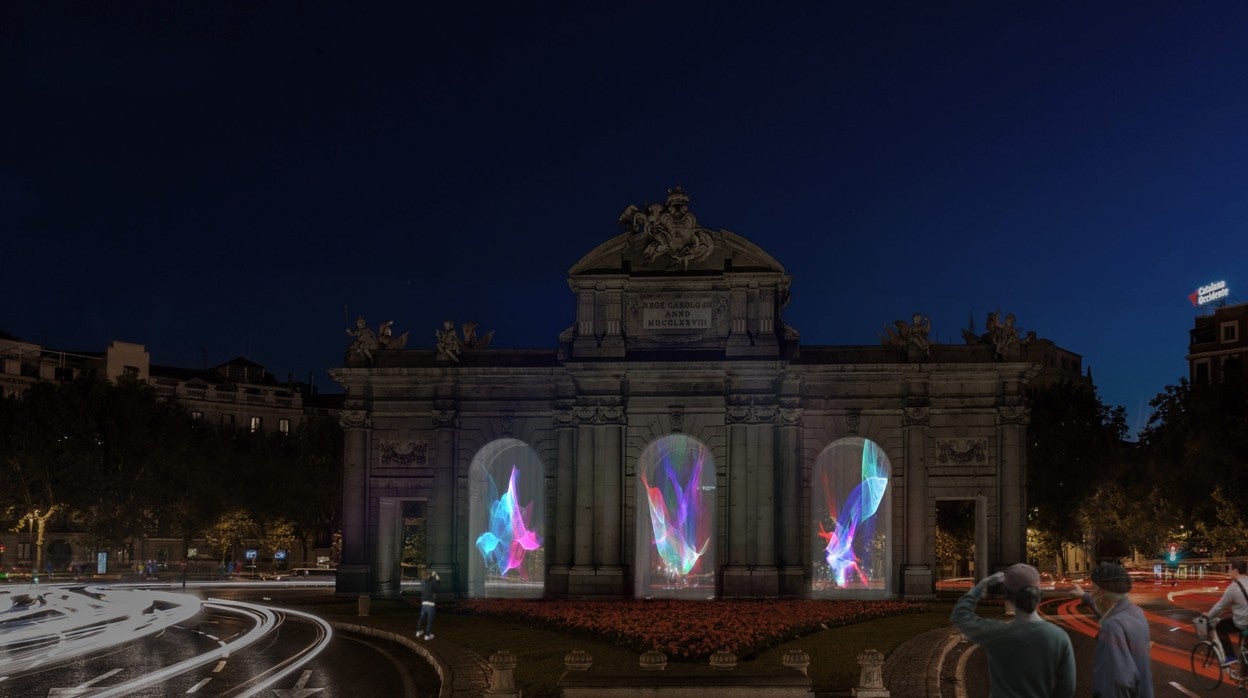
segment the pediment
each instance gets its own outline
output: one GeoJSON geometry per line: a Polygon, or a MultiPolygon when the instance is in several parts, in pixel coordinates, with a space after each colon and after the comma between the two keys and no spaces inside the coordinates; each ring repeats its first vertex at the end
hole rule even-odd
{"type": "Polygon", "coordinates": [[[669,190],[666,204],[647,204],[640,208],[630,204],[619,217],[618,222],[625,231],[597,246],[569,269],[569,276],[612,274],[642,275],[646,276],[691,274],[704,275],[708,272],[740,271],[785,273],[783,266],[761,248],[738,234],[725,230],[712,230],[699,225],[696,217],[688,208],[688,197],[679,186],[669,190]]]}

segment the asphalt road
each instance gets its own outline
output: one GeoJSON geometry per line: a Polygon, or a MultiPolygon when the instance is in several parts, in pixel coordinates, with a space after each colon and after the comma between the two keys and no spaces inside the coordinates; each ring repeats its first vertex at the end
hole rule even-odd
{"type": "MultiPolygon", "coordinates": [[[[369,695],[411,697],[437,695],[440,683],[432,667],[401,644],[335,632],[324,622],[306,614],[269,605],[264,601],[293,591],[269,587],[215,588],[185,596],[162,590],[44,586],[17,593],[10,586],[0,590],[0,626],[0,697],[103,695],[148,696],[190,695],[294,698],[369,695]],[[136,603],[145,593],[159,601],[136,603]]],[[[307,588],[292,592],[306,596],[307,588]]]]}

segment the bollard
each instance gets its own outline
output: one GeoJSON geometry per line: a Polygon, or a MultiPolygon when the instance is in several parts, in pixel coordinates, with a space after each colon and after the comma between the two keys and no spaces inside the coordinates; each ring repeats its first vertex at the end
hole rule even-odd
{"type": "Polygon", "coordinates": [[[488,663],[491,669],[491,678],[489,688],[483,695],[513,698],[521,698],[521,692],[515,686],[513,674],[513,670],[517,663],[515,655],[507,650],[499,650],[490,656],[488,663]]]}
{"type": "Polygon", "coordinates": [[[800,671],[802,674],[807,675],[807,670],[811,662],[810,654],[800,649],[790,649],[785,652],[782,658],[782,665],[800,671]]]}
{"type": "Polygon", "coordinates": [[[644,653],[639,658],[639,665],[642,670],[654,671],[665,670],[667,662],[666,656],[660,651],[656,649],[651,649],[644,653]]]}
{"type": "Polygon", "coordinates": [[[579,649],[574,649],[565,656],[564,660],[566,669],[570,671],[587,671],[592,665],[592,656],[586,651],[579,649]]]}
{"type": "Polygon", "coordinates": [[[357,608],[357,616],[367,616],[369,615],[371,599],[369,595],[361,595],[358,597],[357,608]]]}
{"type": "Polygon", "coordinates": [[[867,649],[858,654],[857,660],[861,668],[859,686],[852,689],[852,695],[858,698],[889,698],[890,693],[883,683],[882,668],[884,661],[884,655],[875,649],[867,649]]]}
{"type": "Polygon", "coordinates": [[[718,670],[734,670],[737,664],[737,659],[736,655],[726,650],[720,650],[712,654],[709,659],[709,663],[712,668],[718,670]]]}

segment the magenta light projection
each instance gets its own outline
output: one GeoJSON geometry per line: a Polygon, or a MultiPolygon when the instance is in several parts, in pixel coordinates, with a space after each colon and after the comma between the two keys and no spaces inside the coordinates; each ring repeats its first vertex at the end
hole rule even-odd
{"type": "Polygon", "coordinates": [[[817,460],[811,476],[811,507],[814,518],[811,527],[812,562],[812,592],[818,596],[871,596],[887,590],[890,505],[890,469],[887,457],[879,446],[870,440],[854,437],[834,442],[817,460]]]}
{"type": "Polygon", "coordinates": [[[676,434],[659,439],[649,445],[640,458],[637,471],[635,506],[637,556],[635,588],[637,596],[653,598],[706,598],[715,596],[715,550],[714,541],[716,492],[714,461],[708,449],[699,440],[680,434],[676,434]]]}
{"type": "Polygon", "coordinates": [[[509,571],[513,570],[524,579],[527,575],[522,566],[527,552],[537,550],[541,545],[535,531],[531,528],[534,524],[532,517],[532,502],[522,506],[518,501],[518,488],[516,483],[518,468],[512,467],[506,491],[499,495],[493,478],[489,478],[488,485],[487,501],[491,502],[489,512],[489,529],[478,536],[476,546],[483,557],[488,569],[497,570],[501,578],[505,577],[509,571]]]}
{"type": "Polygon", "coordinates": [[[539,597],[544,594],[545,561],[543,542],[545,478],[543,464],[534,450],[522,441],[508,438],[490,442],[477,453],[470,469],[469,494],[469,539],[468,596],[539,597]]]}

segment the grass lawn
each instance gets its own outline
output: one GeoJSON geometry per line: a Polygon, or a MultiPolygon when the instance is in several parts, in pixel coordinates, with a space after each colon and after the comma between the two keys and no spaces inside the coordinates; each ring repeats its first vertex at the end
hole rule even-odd
{"type": "MultiPolygon", "coordinates": [[[[439,609],[435,623],[436,636],[469,648],[485,659],[497,650],[508,649],[518,660],[514,675],[518,687],[530,698],[559,695],[557,682],[564,669],[564,656],[574,649],[586,650],[592,657],[594,669],[626,671],[636,669],[639,659],[636,651],[591,637],[531,627],[526,624],[475,615],[462,615],[439,609]]],[[[815,692],[840,691],[855,686],[859,678],[858,653],[866,649],[876,649],[886,656],[905,640],[928,630],[948,626],[953,602],[939,600],[927,603],[922,611],[865,621],[815,632],[767,649],[750,659],[741,661],[741,666],[780,667],[783,654],[790,649],[802,649],[811,656],[809,671],[815,692]]],[[[369,618],[357,617],[355,602],[319,604],[306,609],[334,621],[363,624],[404,634],[410,634],[418,615],[418,607],[405,600],[383,600],[373,599],[369,618]]]]}

